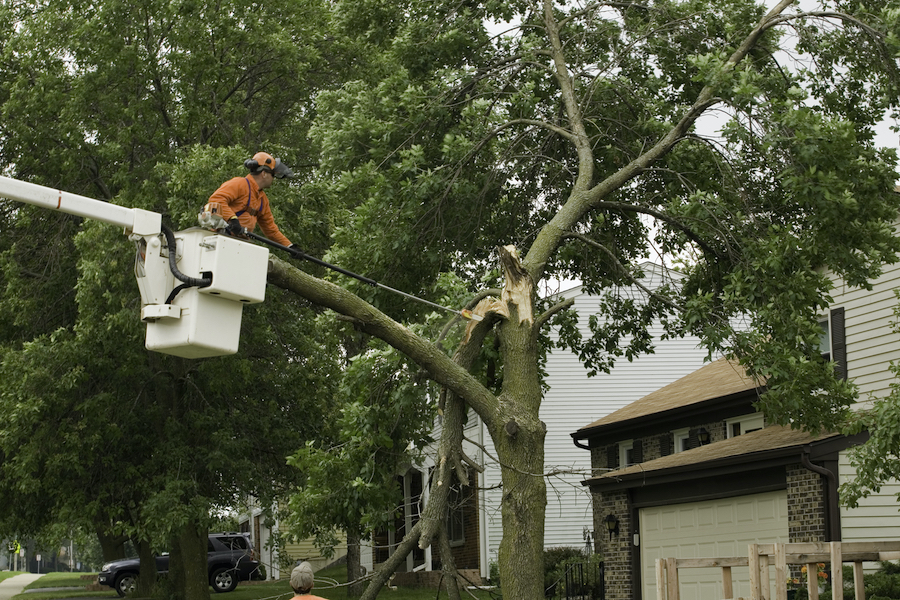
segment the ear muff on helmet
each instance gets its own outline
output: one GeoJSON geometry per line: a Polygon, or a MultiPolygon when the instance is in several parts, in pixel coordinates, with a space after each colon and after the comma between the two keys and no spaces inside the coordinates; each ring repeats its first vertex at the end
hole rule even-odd
{"type": "Polygon", "coordinates": [[[273,157],[267,153],[263,152],[259,152],[249,159],[245,161],[244,165],[251,173],[255,173],[261,170],[265,170],[272,173],[275,178],[291,178],[293,175],[292,171],[278,159],[273,157]]]}

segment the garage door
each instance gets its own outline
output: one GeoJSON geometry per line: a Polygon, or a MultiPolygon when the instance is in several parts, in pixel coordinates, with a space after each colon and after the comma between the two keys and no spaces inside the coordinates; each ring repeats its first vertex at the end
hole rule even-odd
{"type": "MultiPolygon", "coordinates": [[[[640,510],[640,548],[644,600],[656,599],[655,562],[657,558],[695,558],[747,556],[747,545],[754,543],[788,542],[788,519],[786,490],[717,500],[647,508],[640,510]]],[[[679,570],[681,599],[686,600],[722,600],[721,568],[679,570]]],[[[734,568],[733,573],[735,597],[750,597],[748,568],[734,568]]]]}

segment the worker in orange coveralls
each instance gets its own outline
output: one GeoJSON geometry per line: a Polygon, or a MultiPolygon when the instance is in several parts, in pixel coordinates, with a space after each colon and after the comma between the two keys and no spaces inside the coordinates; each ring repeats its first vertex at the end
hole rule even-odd
{"type": "Polygon", "coordinates": [[[278,159],[265,152],[259,152],[243,163],[250,172],[246,177],[235,177],[225,182],[210,196],[207,211],[217,204],[216,211],[228,224],[225,231],[232,235],[240,236],[245,228],[252,233],[258,223],[267,238],[289,248],[293,245],[288,238],[281,233],[275,222],[271,212],[269,200],[264,190],[270,187],[276,178],[289,178],[293,175],[289,168],[278,159]]]}

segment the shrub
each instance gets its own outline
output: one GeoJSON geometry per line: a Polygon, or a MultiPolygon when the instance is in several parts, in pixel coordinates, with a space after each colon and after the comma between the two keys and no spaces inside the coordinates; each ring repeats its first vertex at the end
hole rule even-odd
{"type": "MultiPolygon", "coordinates": [[[[880,565],[879,571],[864,575],[865,597],[869,600],[900,600],[900,565],[891,562],[883,561],[880,565]]],[[[851,567],[845,566],[842,571],[844,587],[844,598],[852,598],[854,593],[853,586],[853,573],[851,567]]],[[[820,600],[832,600],[832,591],[830,586],[820,596],[820,600]]]]}
{"type": "MultiPolygon", "coordinates": [[[[594,597],[599,594],[599,586],[603,584],[599,579],[599,554],[585,555],[581,548],[558,547],[546,549],[544,553],[544,577],[545,597],[550,598],[563,596],[566,592],[566,572],[575,569],[581,569],[580,573],[579,582],[592,589],[594,597]]],[[[578,590],[578,595],[584,595],[587,590],[578,590]]]]}

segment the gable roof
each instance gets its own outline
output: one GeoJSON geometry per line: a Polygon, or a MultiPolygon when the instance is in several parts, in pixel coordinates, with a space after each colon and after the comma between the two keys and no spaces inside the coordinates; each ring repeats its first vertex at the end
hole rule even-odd
{"type": "Polygon", "coordinates": [[[733,471],[751,463],[779,462],[796,461],[805,450],[813,453],[813,446],[834,441],[842,441],[841,445],[851,445],[855,440],[834,432],[815,434],[778,425],[772,425],[753,432],[598,475],[584,481],[582,485],[624,488],[647,484],[650,479],[658,480],[664,477],[683,479],[690,473],[707,478],[718,470],[733,471]]]}
{"type": "Polygon", "coordinates": [[[572,434],[575,439],[584,439],[616,426],[621,426],[629,422],[645,419],[688,407],[715,400],[728,401],[736,396],[751,393],[755,396],[763,386],[754,382],[737,363],[722,358],[711,363],[584,427],[572,434]]]}

